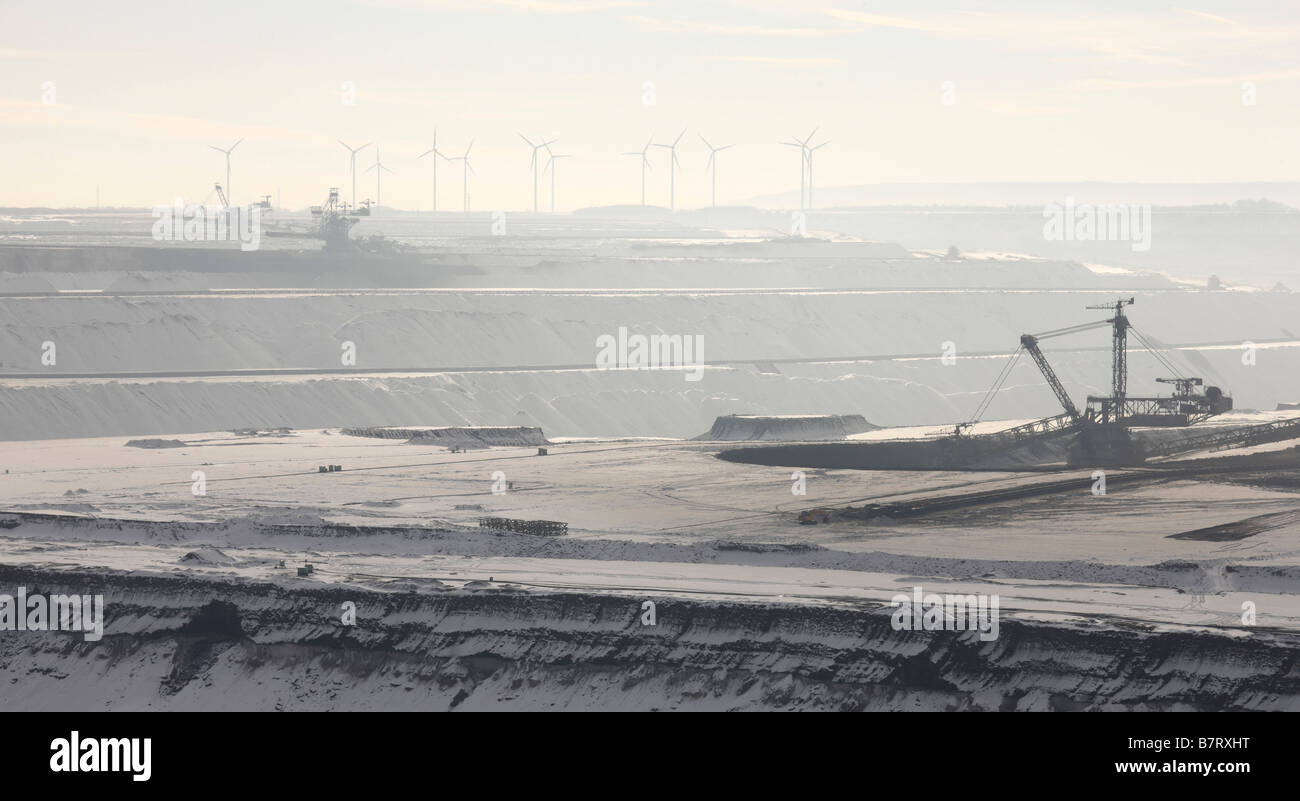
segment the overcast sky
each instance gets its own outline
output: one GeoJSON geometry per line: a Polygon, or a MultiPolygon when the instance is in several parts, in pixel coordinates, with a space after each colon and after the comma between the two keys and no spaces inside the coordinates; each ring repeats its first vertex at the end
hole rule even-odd
{"type": "MultiPolygon", "coordinates": [[[[149,206],[180,196],[199,202],[224,178],[224,156],[208,148],[245,140],[232,155],[234,198],[241,203],[279,192],[288,207],[320,202],[331,184],[350,194],[347,153],[336,141],[377,142],[385,165],[384,205],[429,209],[433,167],[414,157],[431,147],[435,127],[442,151],[458,156],[472,139],[470,194],[475,210],[531,208],[530,151],[517,135],[559,137],[558,208],[641,202],[638,159],[619,155],[688,130],[678,149],[677,206],[708,205],[707,151],[698,137],[736,146],[719,155],[718,203],[799,188],[799,151],[776,143],[820,126],[816,182],[822,186],[891,182],[1042,181],[1300,181],[1300,0],[1208,3],[1082,2],[985,2],[871,2],[580,0],[374,0],[370,2],[0,2],[0,205],[91,205],[99,185],[103,204],[149,206]],[[344,103],[347,83],[355,88],[355,104],[344,103]]],[[[458,211],[462,202],[460,165],[439,164],[439,208],[458,211]]],[[[668,151],[652,148],[648,200],[668,205],[668,151]]],[[[358,175],[358,197],[375,197],[374,171],[358,175]]],[[[374,162],[374,145],[359,156],[359,171],[374,162]]],[[[549,176],[544,176],[540,203],[549,206],[549,176]]]]}

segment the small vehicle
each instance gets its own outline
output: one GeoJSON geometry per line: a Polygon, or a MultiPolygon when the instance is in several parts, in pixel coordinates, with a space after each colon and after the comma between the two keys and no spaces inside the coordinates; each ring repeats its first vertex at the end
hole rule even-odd
{"type": "Polygon", "coordinates": [[[799,516],[799,524],[805,525],[830,522],[830,510],[820,507],[802,511],[799,516]]]}

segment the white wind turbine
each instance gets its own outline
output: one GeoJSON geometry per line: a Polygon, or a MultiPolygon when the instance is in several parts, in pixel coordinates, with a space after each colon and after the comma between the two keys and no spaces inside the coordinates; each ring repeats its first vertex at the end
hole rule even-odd
{"type": "MultiPolygon", "coordinates": [[[[808,168],[808,209],[813,209],[813,156],[815,151],[828,144],[830,140],[827,140],[816,146],[809,146],[806,152],[806,156],[808,168]]],[[[810,134],[809,142],[812,138],[810,134]]]]}
{"type": "Polygon", "coordinates": [[[715,148],[700,133],[699,137],[710,151],[710,155],[706,165],[706,169],[712,167],[711,184],[711,205],[716,207],[716,166],[717,168],[716,154],[735,145],[730,144],[715,148]]]}
{"type": "Polygon", "coordinates": [[[546,167],[551,173],[551,213],[555,213],[555,208],[556,168],[554,162],[559,159],[571,157],[571,154],[552,154],[548,146],[547,150],[549,158],[546,167]]]}
{"type": "Polygon", "coordinates": [[[468,174],[474,172],[469,162],[469,154],[474,141],[472,139],[463,156],[455,157],[441,156],[450,162],[461,161],[463,165],[463,210],[468,213],[469,209],[468,174]]]}
{"type": "Polygon", "coordinates": [[[627,152],[621,154],[627,156],[639,156],[641,164],[641,206],[646,206],[646,169],[650,166],[648,158],[648,150],[652,143],[653,134],[641,151],[627,152]]]}
{"type": "Polygon", "coordinates": [[[540,144],[535,144],[521,134],[518,135],[532,148],[532,156],[530,162],[530,166],[533,172],[533,190],[534,212],[538,212],[538,187],[539,165],[537,157],[537,152],[558,140],[555,139],[544,141],[540,144]]]}
{"type": "Polygon", "coordinates": [[[792,137],[793,141],[779,143],[786,145],[800,148],[801,164],[800,209],[811,208],[812,202],[812,153],[829,143],[829,139],[816,146],[810,147],[809,143],[820,128],[815,128],[805,139],[800,140],[796,137],[792,137]],[[807,203],[805,206],[805,191],[807,196],[807,203]],[[807,176],[805,180],[805,170],[807,176]]]}
{"type": "MultiPolygon", "coordinates": [[[[792,137],[792,141],[782,142],[780,144],[799,148],[800,152],[800,192],[799,207],[801,211],[805,208],[806,180],[807,156],[807,140],[800,140],[796,137],[792,137]]],[[[813,136],[810,134],[809,139],[813,136]]]]}
{"type": "Polygon", "coordinates": [[[352,207],[356,209],[356,187],[355,183],[356,165],[356,154],[368,146],[372,143],[368,143],[356,148],[352,148],[340,139],[338,142],[350,152],[350,171],[352,187],[352,207]]]}
{"type": "Polygon", "coordinates": [[[381,163],[379,149],[376,145],[376,161],[366,172],[375,170],[377,183],[376,210],[382,205],[382,173],[386,171],[392,174],[393,171],[381,163]]]}
{"type": "Polygon", "coordinates": [[[670,144],[664,144],[656,143],[654,146],[665,148],[670,151],[670,210],[675,210],[675,167],[680,165],[675,152],[675,148],[686,131],[684,128],[677,138],[670,144]]]}
{"type": "Polygon", "coordinates": [[[433,211],[437,212],[437,159],[442,154],[438,151],[437,144],[437,133],[435,128],[433,139],[433,147],[429,150],[417,156],[417,160],[431,154],[433,155],[432,163],[433,165],[433,211]]]}
{"type": "Polygon", "coordinates": [[[242,142],[242,137],[228,149],[224,149],[214,146],[208,146],[212,149],[225,154],[226,168],[226,181],[225,188],[228,201],[233,204],[233,196],[230,185],[230,156],[234,149],[242,142]]]}

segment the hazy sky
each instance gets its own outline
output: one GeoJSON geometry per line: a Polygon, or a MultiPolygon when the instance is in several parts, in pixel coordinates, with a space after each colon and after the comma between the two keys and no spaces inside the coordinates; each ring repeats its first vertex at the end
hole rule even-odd
{"type": "MultiPolygon", "coordinates": [[[[233,155],[232,184],[237,202],[279,192],[288,207],[320,202],[331,184],[349,190],[347,153],[335,140],[378,143],[385,164],[384,205],[429,209],[432,165],[413,158],[431,146],[435,126],[443,152],[459,155],[472,138],[470,198],[475,210],[520,210],[533,203],[528,148],[517,135],[559,137],[553,151],[574,156],[559,163],[558,209],[641,201],[638,159],[619,155],[688,130],[679,147],[678,207],[707,205],[710,193],[701,133],[715,145],[736,144],[719,156],[718,203],[798,188],[799,152],[776,142],[818,127],[831,142],[815,158],[820,186],[889,182],[1090,180],[1107,181],[1300,181],[1300,0],[1179,4],[1146,2],[865,2],[582,0],[373,0],[369,2],[0,2],[0,205],[91,205],[99,185],[103,204],[149,206],[180,196],[201,202],[224,177],[224,157],[207,147],[245,139],[233,155]],[[342,102],[345,81],[355,86],[355,105],[342,102]]],[[[461,167],[439,164],[439,208],[461,207],[461,167]]],[[[649,202],[668,205],[668,152],[654,147],[649,202]]],[[[358,197],[375,197],[374,171],[358,176],[358,197]]],[[[361,153],[359,171],[374,162],[374,146],[361,153]]],[[[549,176],[544,176],[540,203],[549,206],[549,176]]]]}

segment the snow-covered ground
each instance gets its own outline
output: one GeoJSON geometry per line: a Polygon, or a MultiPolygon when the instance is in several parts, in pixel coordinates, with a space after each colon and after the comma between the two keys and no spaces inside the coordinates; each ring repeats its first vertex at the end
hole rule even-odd
{"type": "MultiPolygon", "coordinates": [[[[965,420],[973,413],[1023,334],[1103,316],[1084,308],[1114,297],[1108,292],[935,292],[787,291],[686,293],[486,292],[220,296],[0,298],[0,438],[146,435],[240,427],[380,425],[540,425],[552,436],[696,436],[726,414],[860,414],[875,425],[943,425],[965,420]],[[704,337],[702,380],[689,382],[685,371],[597,370],[598,337],[630,332],[704,337]],[[41,364],[48,342],[55,348],[55,364],[41,364]],[[60,378],[60,373],[99,375],[104,378],[60,378]],[[142,372],[147,378],[110,377],[123,372],[142,372]]],[[[1300,397],[1300,346],[1292,330],[1300,316],[1300,296],[1289,293],[1140,293],[1130,315],[1141,332],[1180,347],[1171,356],[1183,371],[1231,391],[1239,408],[1271,409],[1300,397]]],[[[1105,392],[1109,381],[1109,336],[1104,330],[1044,342],[1048,358],[1074,398],[1105,392]]],[[[1037,418],[1060,411],[1042,377],[1028,359],[1021,359],[987,412],[988,419],[1037,418]]],[[[1136,348],[1130,355],[1130,393],[1166,392],[1154,379],[1168,372],[1153,356],[1136,348]]]]}
{"type": "MultiPolygon", "coordinates": [[[[718,459],[723,443],[696,441],[722,415],[862,415],[865,441],[932,437],[976,409],[1022,335],[1106,317],[1085,307],[1136,296],[1130,315],[1140,332],[1173,349],[1178,368],[1230,391],[1240,411],[1215,423],[1239,425],[1294,415],[1267,411],[1300,399],[1300,301],[1291,291],[1196,291],[1158,274],[1020,256],[995,245],[958,260],[846,235],[806,240],[698,229],[661,215],[635,222],[520,220],[525,235],[499,241],[470,229],[425,239],[414,222],[404,234],[429,252],[412,262],[332,261],[271,247],[263,270],[142,243],[132,220],[0,222],[0,232],[58,244],[132,243],[132,249],[0,253],[0,582],[104,592],[110,607],[102,646],[31,632],[0,639],[0,682],[22,680],[25,693],[6,708],[467,708],[1296,708],[1300,690],[1284,659],[1300,635],[1300,521],[1294,442],[1202,454],[1186,473],[1109,469],[1110,492],[1094,493],[1091,468],[1039,472],[846,470],[756,466],[718,459]],[[888,601],[920,584],[927,592],[999,595],[1005,617],[1000,640],[891,630],[888,601]],[[597,369],[598,338],[620,330],[703,337],[705,371],[597,369]],[[913,502],[1028,487],[1041,494],[902,517],[799,525],[802,510],[913,502]],[[344,428],[537,427],[517,442],[456,453],[429,440],[350,435],[344,428]],[[568,534],[545,538],[479,527],[480,517],[565,522],[568,534]],[[660,630],[638,623],[646,599],[661,604],[660,630]],[[358,625],[340,629],[337,609],[356,600],[358,625]],[[1240,460],[1256,451],[1269,467],[1240,460]]],[[[1043,342],[1049,360],[1074,398],[1107,391],[1111,371],[1108,330],[1043,342]]],[[[1059,412],[1040,373],[1022,358],[973,435],[1059,412]]],[[[1130,354],[1130,394],[1157,393],[1166,368],[1135,348],[1130,354]]]]}
{"type": "MultiPolygon", "coordinates": [[[[476,530],[481,515],[567,521],[571,536],[545,545],[559,552],[589,541],[690,546],[722,540],[826,548],[852,565],[876,551],[916,558],[997,564],[1000,571],[1023,561],[1072,563],[1081,578],[1097,565],[1149,565],[1163,562],[1272,559],[1300,556],[1293,526],[1230,543],[1170,539],[1170,535],[1295,507],[1294,491],[1236,482],[1234,478],[1165,480],[1096,496],[1086,490],[910,520],[799,526],[796,512],[816,506],[841,506],[1008,487],[1047,480],[1038,473],[807,470],[801,495],[794,495],[796,479],[788,468],[745,465],[716,459],[720,444],[668,441],[556,442],[540,457],[534,448],[497,448],[454,454],[443,448],[320,430],[281,433],[176,435],[185,447],[129,448],[121,438],[0,443],[0,502],[7,511],[66,514],[87,518],[217,523],[467,527],[469,542],[505,544],[476,530]],[[194,495],[195,470],[203,472],[204,494],[194,495]],[[342,472],[318,473],[321,464],[340,464],[342,472]]],[[[1053,472],[1046,478],[1089,477],[1091,469],[1053,472]]]]}
{"type": "Polygon", "coordinates": [[[0,677],[22,678],[26,691],[8,709],[391,708],[973,708],[1296,709],[1300,690],[1282,667],[1300,632],[1300,526],[1294,485],[1268,486],[1234,473],[1121,485],[1100,498],[1085,489],[904,520],[798,525],[795,513],[814,506],[900,500],[1015,486],[1090,472],[1039,474],[808,470],[799,496],[792,471],[719,461],[716,444],[669,441],[553,442],[546,457],[527,447],[450,454],[448,449],[324,430],[170,435],[167,447],[132,447],[122,438],[3,443],[0,457],[0,584],[106,595],[105,640],[82,643],[75,634],[10,633],[0,645],[0,677]],[[999,597],[999,639],[983,644],[972,631],[928,635],[890,629],[890,599],[919,585],[926,592],[999,597]],[[482,515],[565,521],[570,534],[556,538],[494,532],[475,525],[482,515]],[[1286,518],[1226,539],[1175,537],[1215,525],[1286,518]],[[911,676],[918,659],[944,680],[936,686],[911,676]],[[648,600],[660,617],[652,628],[639,622],[648,600]],[[347,602],[358,610],[355,626],[340,623],[347,602]],[[832,683],[809,677],[829,668],[838,675],[832,683]],[[1159,655],[1160,671],[1136,669],[1159,655]]]}

